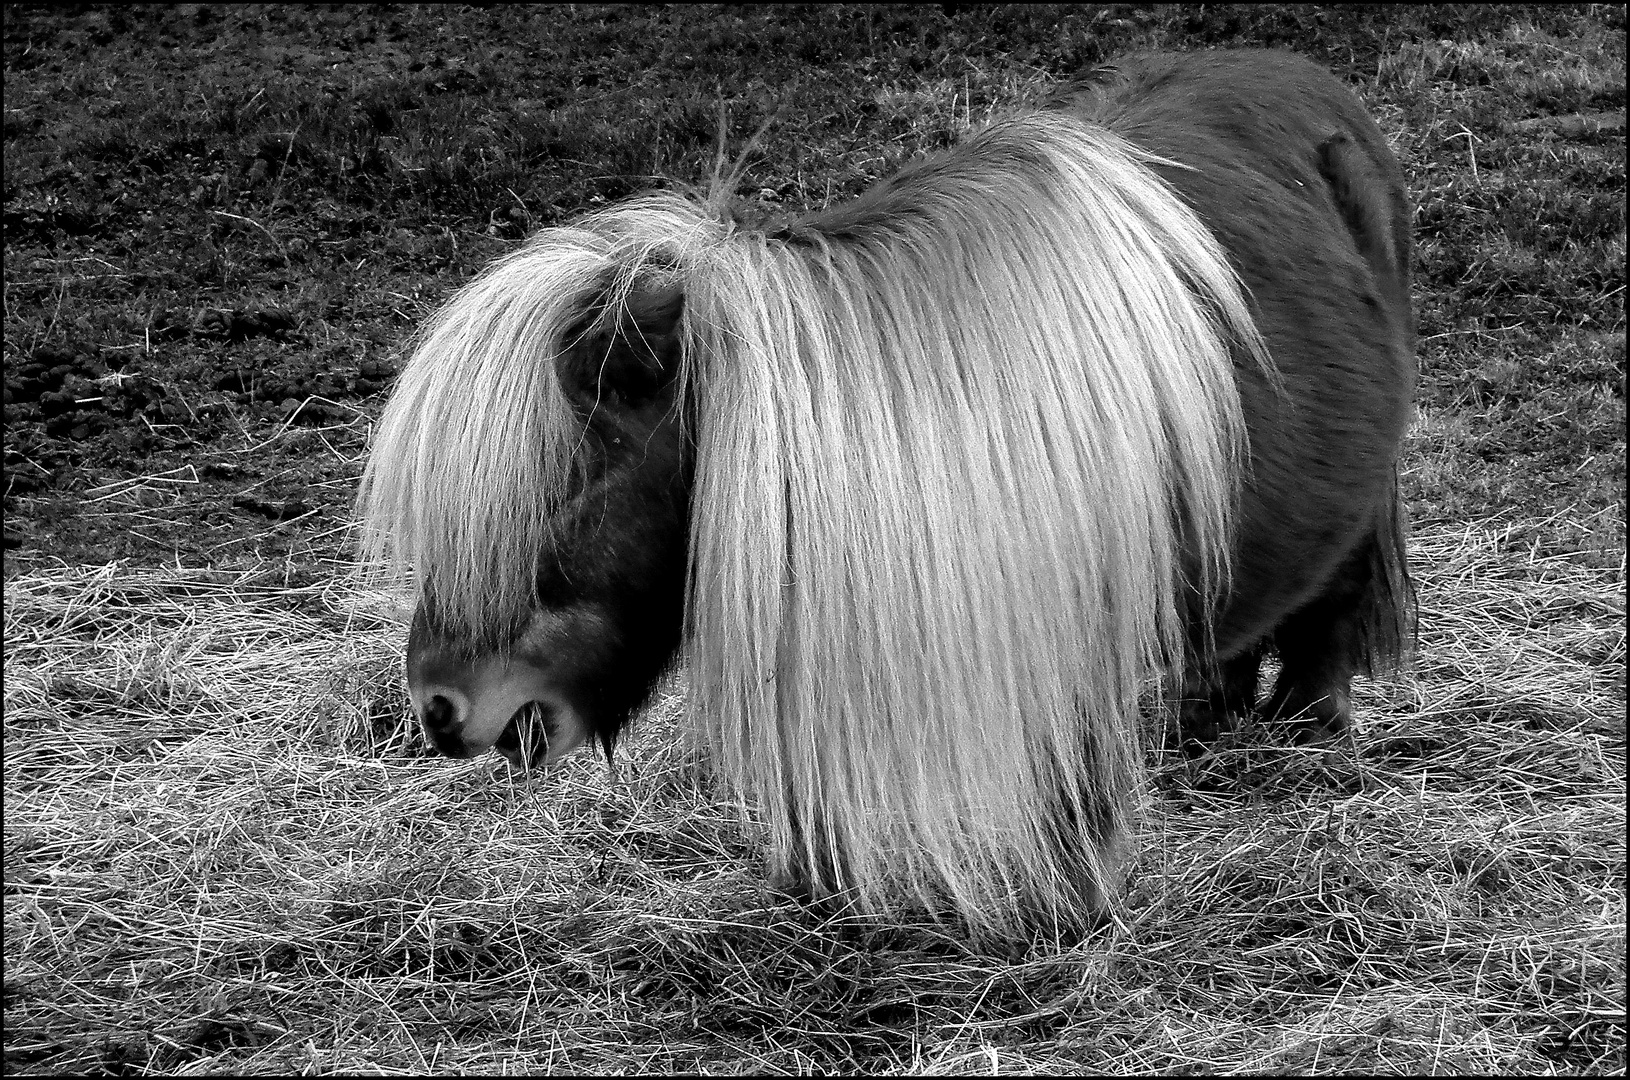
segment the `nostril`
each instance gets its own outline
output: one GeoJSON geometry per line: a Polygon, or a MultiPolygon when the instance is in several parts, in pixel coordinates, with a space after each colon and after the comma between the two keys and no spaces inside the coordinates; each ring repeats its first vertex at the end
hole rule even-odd
{"type": "Polygon", "coordinates": [[[446,731],[456,726],[458,722],[457,711],[452,701],[441,695],[434,695],[427,702],[424,713],[423,721],[427,729],[433,733],[446,731]]]}

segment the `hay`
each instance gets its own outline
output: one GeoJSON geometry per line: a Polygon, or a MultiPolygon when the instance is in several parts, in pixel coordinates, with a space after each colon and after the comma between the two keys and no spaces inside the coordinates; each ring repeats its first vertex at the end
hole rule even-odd
{"type": "Polygon", "coordinates": [[[1356,688],[1360,736],[1332,749],[1288,749],[1240,732],[1202,763],[1160,762],[1146,848],[1120,920],[1082,942],[1003,957],[976,955],[932,927],[846,924],[764,890],[737,812],[704,796],[674,732],[677,688],[636,728],[613,777],[587,753],[529,787],[513,785],[500,762],[429,759],[405,721],[399,616],[374,595],[285,587],[275,573],[70,568],[15,577],[5,589],[5,1041],[8,1072],[143,1068],[178,1072],[769,1071],[1436,1072],[1607,1071],[1624,1068],[1624,574],[1509,545],[1526,531],[1475,525],[1417,536],[1422,639],[1414,678],[1356,688]]]}

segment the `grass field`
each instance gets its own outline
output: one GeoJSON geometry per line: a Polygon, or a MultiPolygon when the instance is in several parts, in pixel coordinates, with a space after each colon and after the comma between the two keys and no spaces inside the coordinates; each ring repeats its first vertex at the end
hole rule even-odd
{"type": "Polygon", "coordinates": [[[7,1072],[924,1071],[1622,1073],[1625,1067],[1625,27],[1619,6],[1341,8],[598,8],[6,8],[5,15],[4,1041],[7,1072]],[[750,829],[699,784],[674,725],[682,680],[638,726],[612,773],[586,754],[532,788],[512,785],[497,762],[430,759],[406,722],[399,613],[346,578],[348,503],[404,338],[451,290],[535,228],[664,182],[707,179],[724,106],[732,150],[771,119],[739,194],[794,209],[843,198],[1086,66],[1134,47],[1292,47],[1329,65],[1359,90],[1403,160],[1417,207],[1421,388],[1403,471],[1422,606],[1417,664],[1407,677],[1356,686],[1357,738],[1334,748],[1291,749],[1240,737],[1201,765],[1157,760],[1145,847],[1119,919],[1085,939],[993,956],[932,925],[862,925],[826,918],[764,888],[750,829]]]}

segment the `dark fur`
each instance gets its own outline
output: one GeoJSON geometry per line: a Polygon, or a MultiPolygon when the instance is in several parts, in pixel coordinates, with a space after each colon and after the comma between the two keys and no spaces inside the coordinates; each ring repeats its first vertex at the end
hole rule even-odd
{"type": "Polygon", "coordinates": [[[1257,667],[1266,648],[1275,647],[1284,666],[1263,715],[1301,720],[1297,737],[1341,729],[1348,721],[1347,690],[1351,675],[1399,662],[1412,632],[1413,595],[1407,571],[1395,459],[1410,416],[1414,378],[1410,216],[1404,177],[1383,136],[1354,96],[1315,64],[1283,52],[1243,51],[1133,56],[1098,71],[1057,98],[1057,106],[1075,108],[1143,148],[1188,167],[1159,169],[1219,239],[1249,292],[1255,317],[1277,367],[1278,386],[1243,358],[1235,366],[1250,437],[1250,472],[1241,503],[1231,593],[1205,643],[1196,642],[1183,717],[1185,732],[1204,740],[1255,705],[1257,667]]]}

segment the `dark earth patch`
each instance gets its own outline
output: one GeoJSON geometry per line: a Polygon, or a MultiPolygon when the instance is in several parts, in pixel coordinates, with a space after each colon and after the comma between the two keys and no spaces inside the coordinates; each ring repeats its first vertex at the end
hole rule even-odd
{"type": "MultiPolygon", "coordinates": [[[[8,7],[5,20],[5,565],[8,576],[44,562],[99,563],[114,559],[236,567],[283,561],[293,585],[328,576],[345,551],[347,512],[368,436],[409,334],[454,288],[536,228],[671,179],[700,182],[712,173],[722,106],[730,154],[773,118],[739,193],[772,206],[799,209],[856,193],[911,154],[953,141],[959,116],[976,118],[1036,72],[1063,77],[1133,46],[1281,45],[1311,54],[1368,89],[1380,56],[1402,39],[1450,44],[1527,27],[1552,35],[1594,18],[1622,37],[1623,10],[1540,7],[1402,9],[1216,6],[1150,11],[1134,5],[992,8],[291,7],[190,6],[102,8],[8,7]]],[[[1554,490],[1559,476],[1592,507],[1622,506],[1623,223],[1622,86],[1543,85],[1523,99],[1470,58],[1447,72],[1475,97],[1484,176],[1473,184],[1457,166],[1466,143],[1432,131],[1435,102],[1405,101],[1382,118],[1400,137],[1421,205],[1424,400],[1478,406],[1501,424],[1474,449],[1498,462],[1521,460],[1516,483],[1480,494],[1516,507],[1554,490]],[[1477,334],[1512,321],[1533,339],[1590,326],[1602,341],[1543,369],[1497,362],[1477,334]],[[1509,128],[1517,120],[1606,115],[1610,121],[1509,128]],[[1577,430],[1547,423],[1560,407],[1580,413],[1577,430]]]]}

